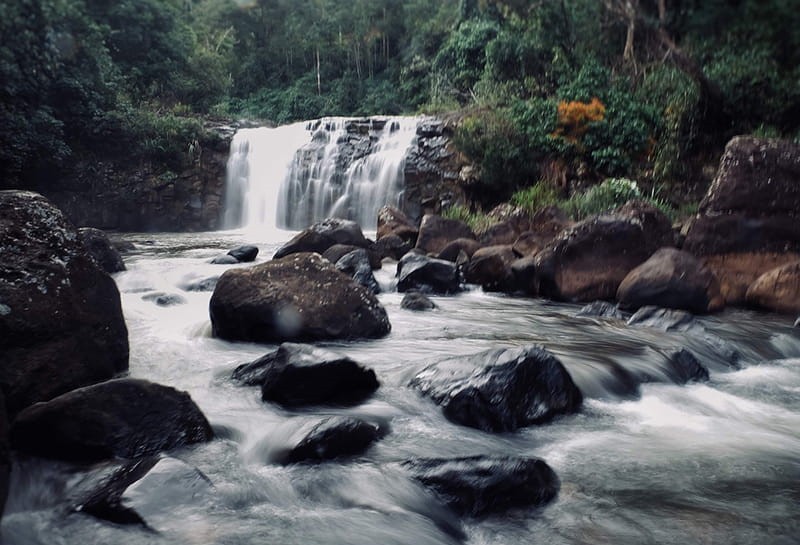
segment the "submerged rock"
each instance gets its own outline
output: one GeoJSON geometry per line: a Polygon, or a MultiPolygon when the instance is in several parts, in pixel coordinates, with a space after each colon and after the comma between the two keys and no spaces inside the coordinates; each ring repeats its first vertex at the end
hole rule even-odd
{"type": "Polygon", "coordinates": [[[692,381],[707,381],[709,378],[709,372],[707,368],[700,363],[694,355],[686,349],[680,349],[669,354],[669,361],[674,372],[672,374],[676,383],[683,384],[692,381]]]}
{"type": "Polygon", "coordinates": [[[84,247],[76,230],[50,202],[36,193],[17,191],[0,191],[0,343],[0,380],[10,418],[32,403],[47,400],[76,388],[106,380],[128,369],[128,334],[122,311],[119,292],[113,279],[96,264],[84,247]]]}
{"type": "Polygon", "coordinates": [[[236,258],[227,254],[223,254],[225,255],[220,255],[213,258],[210,261],[211,264],[226,265],[231,265],[240,263],[236,258]]]}
{"type": "Polygon", "coordinates": [[[356,405],[372,395],[379,386],[375,373],[349,358],[310,345],[283,343],[278,349],[249,364],[238,367],[232,375],[233,380],[245,385],[260,385],[262,389],[262,399],[290,407],[297,407],[311,405],[356,405]]]}
{"type": "Polygon", "coordinates": [[[208,421],[187,393],[143,380],[124,378],[78,389],[47,402],[39,403],[24,410],[18,415],[11,428],[11,441],[13,448],[25,454],[80,463],[100,461],[115,457],[136,458],[181,446],[210,440],[214,436],[208,421]]]}
{"type": "Polygon", "coordinates": [[[448,261],[430,258],[417,253],[407,253],[397,265],[397,291],[404,292],[414,290],[426,293],[437,293],[446,294],[461,291],[460,276],[455,264],[448,261]]]}
{"type": "Polygon", "coordinates": [[[371,445],[382,437],[383,433],[378,425],[354,417],[331,417],[325,419],[318,424],[295,446],[279,457],[280,463],[319,462],[357,455],[366,451],[371,445]]]}
{"type": "Polygon", "coordinates": [[[251,245],[242,245],[228,251],[227,255],[231,256],[239,262],[243,263],[248,262],[253,262],[259,253],[258,247],[251,245]]]}
{"type": "Polygon", "coordinates": [[[419,373],[410,385],[442,406],[444,415],[452,422],[492,432],[508,432],[527,426],[544,423],[561,414],[576,412],[582,404],[582,395],[559,360],[539,345],[524,348],[494,349],[471,356],[453,358],[436,363],[419,373]]]}
{"type": "Polygon", "coordinates": [[[625,319],[624,315],[615,304],[605,301],[596,301],[583,306],[576,314],[576,316],[587,317],[597,317],[619,319],[625,319]]]}
{"type": "Polygon", "coordinates": [[[420,311],[431,310],[437,308],[434,302],[430,300],[427,296],[417,291],[412,291],[405,294],[401,302],[401,308],[414,311],[420,311]]]}
{"type": "Polygon", "coordinates": [[[180,289],[190,292],[198,292],[213,291],[220,277],[218,276],[214,276],[197,280],[187,281],[179,285],[180,289]]]}
{"type": "Polygon", "coordinates": [[[322,254],[333,245],[338,244],[352,245],[361,248],[369,248],[369,243],[364,236],[360,226],[354,221],[335,218],[328,218],[300,232],[274,254],[274,259],[279,259],[292,254],[313,252],[322,254]]]}
{"type": "Polygon", "coordinates": [[[118,249],[111,241],[104,231],[93,228],[85,227],[78,229],[78,232],[81,242],[86,250],[95,262],[101,269],[110,274],[126,270],[125,265],[118,249]]]}
{"type": "Polygon", "coordinates": [[[307,341],[339,339],[374,338],[382,337],[389,333],[391,327],[385,310],[370,291],[351,280],[318,254],[300,253],[247,268],[227,270],[220,278],[210,300],[210,314],[214,335],[223,339],[262,342],[307,341]]]}
{"type": "Polygon", "coordinates": [[[529,458],[475,456],[455,459],[424,459],[407,462],[405,466],[410,470],[414,478],[433,491],[439,499],[459,514],[475,517],[505,512],[510,509],[537,507],[547,504],[557,496],[560,486],[559,479],[553,470],[541,459],[529,458]]]}
{"type": "Polygon", "coordinates": [[[155,292],[157,293],[152,293],[142,296],[142,300],[155,302],[154,303],[159,306],[166,307],[186,304],[186,299],[180,295],[176,294],[169,294],[161,292],[155,292]]]}

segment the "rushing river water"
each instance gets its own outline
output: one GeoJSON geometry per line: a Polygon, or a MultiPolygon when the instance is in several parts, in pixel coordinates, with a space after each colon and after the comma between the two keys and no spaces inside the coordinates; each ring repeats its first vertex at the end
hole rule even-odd
{"type": "MultiPolygon", "coordinates": [[[[236,387],[228,378],[233,367],[261,356],[275,347],[212,339],[208,314],[209,292],[184,292],[185,285],[220,273],[228,267],[208,264],[209,257],[253,238],[236,232],[189,235],[131,235],[139,250],[126,259],[129,270],[116,275],[131,339],[130,375],[188,390],[223,439],[169,453],[204,472],[213,485],[202,493],[179,498],[165,497],[147,519],[156,532],[102,522],[82,514],[66,514],[71,491],[86,475],[73,467],[41,461],[15,461],[10,497],[2,527],[4,544],[45,544],[300,544],[452,544],[460,540],[441,528],[460,523],[469,544],[788,544],[800,541],[800,334],[788,318],[735,310],[700,320],[709,335],[630,327],[620,320],[576,317],[577,306],[470,291],[456,296],[433,298],[440,309],[424,314],[400,309],[401,295],[391,290],[393,266],[388,264],[376,276],[387,292],[379,296],[391,319],[392,333],[382,340],[324,344],[374,369],[382,386],[368,402],[355,408],[289,411],[261,402],[259,388],[236,387]],[[545,425],[498,436],[449,423],[436,405],[407,387],[409,380],[427,364],[447,356],[475,353],[488,348],[540,343],[559,356],[586,397],[582,411],[545,425]],[[399,462],[420,457],[456,457],[478,454],[537,456],[545,459],[562,479],[559,497],[545,508],[460,522],[443,510],[400,469],[399,462]],[[269,455],[292,442],[300,431],[329,414],[351,414],[387,424],[391,432],[361,457],[316,465],[275,465],[269,455]],[[663,369],[664,353],[675,347],[689,347],[710,370],[710,381],[682,386],[671,383],[663,369]],[[181,295],[187,303],[163,308],[142,297],[155,291],[181,295]],[[625,374],[651,377],[633,393],[618,377],[625,374]],[[739,350],[740,369],[729,366],[720,347],[739,350]]],[[[260,244],[259,263],[269,257],[289,233],[260,244]]]]}

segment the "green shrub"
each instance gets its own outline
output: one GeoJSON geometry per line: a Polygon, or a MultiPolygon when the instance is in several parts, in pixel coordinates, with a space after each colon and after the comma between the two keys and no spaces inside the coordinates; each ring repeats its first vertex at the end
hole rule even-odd
{"type": "Polygon", "coordinates": [[[563,204],[568,214],[577,219],[582,219],[589,216],[606,212],[623,204],[629,200],[642,198],[641,192],[636,182],[625,178],[610,178],[582,193],[575,194],[563,204]]]}
{"type": "Polygon", "coordinates": [[[532,186],[515,192],[510,199],[510,203],[518,207],[531,214],[535,213],[543,207],[555,204],[559,204],[561,200],[556,189],[544,182],[538,182],[532,186]]]}
{"type": "Polygon", "coordinates": [[[443,210],[441,214],[444,218],[459,220],[467,224],[474,232],[479,234],[486,231],[494,222],[491,218],[480,212],[473,212],[463,205],[455,204],[443,210]]]}

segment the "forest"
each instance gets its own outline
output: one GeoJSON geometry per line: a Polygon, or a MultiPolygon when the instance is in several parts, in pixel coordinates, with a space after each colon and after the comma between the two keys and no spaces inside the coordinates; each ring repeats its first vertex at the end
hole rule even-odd
{"type": "Polygon", "coordinates": [[[0,186],[25,188],[46,177],[56,184],[59,174],[85,155],[172,162],[202,129],[203,119],[250,119],[277,124],[323,116],[428,113],[458,118],[454,143],[480,169],[476,195],[488,201],[511,197],[528,206],[545,201],[570,178],[595,182],[611,177],[641,180],[674,201],[690,197],[705,165],[716,160],[729,137],[744,133],[800,140],[800,11],[791,0],[314,0],[16,0],[0,3],[0,186]]]}

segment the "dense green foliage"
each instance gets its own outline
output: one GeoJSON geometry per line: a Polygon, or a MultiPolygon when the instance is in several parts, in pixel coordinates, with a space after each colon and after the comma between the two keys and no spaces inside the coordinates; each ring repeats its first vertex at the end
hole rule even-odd
{"type": "Polygon", "coordinates": [[[246,116],[280,123],[322,116],[438,112],[460,112],[455,144],[481,168],[474,196],[488,204],[543,182],[560,196],[608,177],[629,177],[674,189],[693,175],[694,158],[716,153],[732,134],[747,132],[800,139],[800,12],[792,0],[642,0],[352,0],[17,0],[0,4],[0,172],[5,185],[20,184],[69,165],[73,157],[88,152],[175,162],[200,130],[197,115],[246,116]]]}

